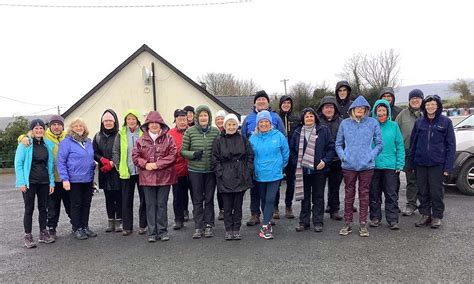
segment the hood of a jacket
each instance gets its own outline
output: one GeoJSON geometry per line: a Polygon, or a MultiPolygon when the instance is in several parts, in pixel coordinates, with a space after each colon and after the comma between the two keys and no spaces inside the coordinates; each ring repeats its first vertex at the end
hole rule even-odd
{"type": "Polygon", "coordinates": [[[382,89],[379,94],[379,99],[382,99],[382,96],[387,93],[391,95],[392,99],[392,102],[390,104],[391,107],[393,107],[395,103],[395,93],[393,88],[391,87],[386,87],[382,89]]]}
{"type": "Polygon", "coordinates": [[[382,104],[386,106],[387,110],[387,120],[391,120],[391,107],[389,103],[384,99],[380,99],[376,101],[372,109],[372,117],[377,119],[377,117],[376,110],[377,112],[377,107],[382,104]]]}
{"type": "Polygon", "coordinates": [[[348,111],[351,117],[352,115],[352,109],[356,108],[357,107],[365,107],[367,110],[365,116],[368,116],[371,108],[370,105],[366,99],[362,96],[358,96],[353,102],[350,106],[348,111]]]}
{"type": "Polygon", "coordinates": [[[197,107],[195,112],[194,121],[195,125],[200,127],[199,120],[199,114],[203,111],[207,112],[209,117],[208,122],[208,127],[210,127],[212,122],[212,116],[211,111],[209,107],[205,105],[201,105],[197,107]]]}
{"type": "Polygon", "coordinates": [[[422,102],[421,106],[421,110],[425,118],[428,118],[425,107],[426,103],[432,100],[435,100],[438,106],[438,107],[435,114],[435,119],[439,117],[441,114],[443,110],[441,99],[438,95],[434,94],[436,95],[430,95],[425,98],[422,102]]]}
{"type": "Polygon", "coordinates": [[[304,117],[305,113],[309,112],[313,114],[315,118],[315,124],[319,124],[320,122],[315,110],[314,109],[310,107],[307,107],[303,109],[300,115],[300,125],[304,125],[304,117]]]}
{"type": "Polygon", "coordinates": [[[293,100],[290,96],[286,95],[284,95],[280,98],[279,103],[280,114],[284,114],[285,112],[284,113],[281,109],[281,105],[282,105],[284,101],[289,100],[291,104],[290,110],[287,113],[291,113],[293,109],[293,100]]]}
{"type": "Polygon", "coordinates": [[[346,81],[340,81],[336,83],[335,93],[336,99],[338,103],[345,102],[350,100],[351,93],[351,89],[350,84],[346,81]],[[342,87],[346,87],[348,90],[348,94],[346,98],[347,99],[341,100],[338,94],[338,90],[342,87]]]}
{"type": "Polygon", "coordinates": [[[134,115],[137,119],[137,123],[140,128],[141,123],[140,119],[140,115],[138,111],[134,109],[128,109],[124,114],[124,122],[123,126],[126,126],[126,119],[129,114],[130,114],[134,115]]]}
{"type": "Polygon", "coordinates": [[[148,124],[151,122],[159,123],[161,127],[162,131],[163,129],[162,133],[166,133],[169,129],[168,125],[165,123],[162,117],[159,112],[155,111],[151,111],[147,116],[144,123],[140,128],[141,128],[143,132],[148,132],[148,124]]]}
{"type": "Polygon", "coordinates": [[[336,97],[330,96],[324,96],[321,100],[317,110],[316,111],[317,114],[322,117],[324,116],[322,113],[322,107],[326,104],[333,104],[335,111],[334,117],[337,117],[341,115],[337,106],[337,102],[336,97]]]}
{"type": "Polygon", "coordinates": [[[109,132],[117,133],[119,129],[119,123],[117,115],[112,109],[108,109],[102,114],[101,119],[101,121],[100,132],[104,133],[109,132]],[[114,123],[114,128],[111,130],[106,130],[103,123],[102,122],[102,118],[107,112],[111,114],[114,118],[115,122],[114,123]]]}

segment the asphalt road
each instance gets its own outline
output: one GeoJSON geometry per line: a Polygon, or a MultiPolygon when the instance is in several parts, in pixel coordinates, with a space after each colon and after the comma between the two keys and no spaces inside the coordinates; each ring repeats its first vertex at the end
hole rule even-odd
{"type": "MultiPolygon", "coordinates": [[[[360,238],[356,232],[346,237],[337,235],[343,223],[325,218],[325,228],[323,233],[308,231],[298,233],[294,230],[297,220],[281,219],[274,228],[275,240],[258,239],[256,227],[243,227],[243,241],[224,241],[223,221],[216,221],[216,238],[193,240],[191,236],[193,231],[192,221],[187,223],[183,231],[174,231],[170,228],[171,238],[169,242],[148,243],[145,236],[133,235],[124,238],[120,233],[105,233],[106,219],[104,193],[96,194],[93,199],[90,226],[100,234],[97,238],[79,241],[72,238],[66,215],[63,210],[58,230],[59,238],[54,244],[39,244],[36,249],[24,249],[23,244],[23,233],[22,218],[24,210],[21,194],[13,188],[14,177],[10,175],[0,175],[0,220],[2,237],[0,244],[0,283],[19,282],[208,282],[346,282],[350,281],[369,282],[457,282],[474,283],[474,216],[472,212],[474,197],[462,196],[454,190],[448,190],[445,198],[446,214],[442,229],[416,228],[414,223],[418,216],[400,217],[401,231],[390,231],[385,225],[378,228],[370,228],[370,238],[360,238]]],[[[244,204],[244,220],[248,218],[249,199],[247,194],[244,204]]],[[[38,231],[37,214],[35,209],[33,231],[36,241],[38,231]]],[[[404,205],[404,180],[402,184],[400,205],[404,205]]],[[[170,195],[169,216],[171,227],[173,216],[170,195]]],[[[299,203],[295,207],[299,213],[299,203]]]]}

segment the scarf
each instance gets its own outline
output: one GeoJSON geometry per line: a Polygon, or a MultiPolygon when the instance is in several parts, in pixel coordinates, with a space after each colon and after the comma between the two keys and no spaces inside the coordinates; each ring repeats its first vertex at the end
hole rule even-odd
{"type": "Polygon", "coordinates": [[[70,135],[71,135],[73,139],[80,143],[80,144],[84,146],[85,142],[87,138],[88,137],[83,134],[84,135],[80,135],[73,131],[71,131],[70,135]]]}
{"type": "Polygon", "coordinates": [[[317,139],[316,130],[316,126],[307,127],[309,126],[303,126],[300,135],[297,164],[295,176],[295,200],[299,201],[304,199],[304,194],[303,171],[303,167],[308,169],[314,170],[314,162],[316,139],[317,139]],[[306,151],[304,151],[305,131],[311,131],[307,144],[306,151]]]}

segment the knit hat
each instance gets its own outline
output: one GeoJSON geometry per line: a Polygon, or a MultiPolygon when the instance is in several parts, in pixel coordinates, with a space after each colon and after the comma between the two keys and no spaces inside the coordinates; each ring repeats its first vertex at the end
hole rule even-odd
{"type": "Polygon", "coordinates": [[[30,130],[33,130],[36,126],[40,126],[44,128],[42,129],[46,129],[45,124],[43,121],[44,120],[39,119],[35,119],[31,121],[30,126],[30,130]]]}
{"type": "Polygon", "coordinates": [[[109,112],[107,111],[103,114],[102,119],[101,121],[103,122],[107,120],[111,120],[111,121],[115,122],[115,117],[109,112]]]}
{"type": "Polygon", "coordinates": [[[64,118],[62,116],[58,115],[52,115],[49,119],[48,125],[51,125],[55,123],[59,123],[60,124],[64,127],[64,118]]]}
{"type": "Polygon", "coordinates": [[[224,126],[225,128],[226,124],[229,120],[234,120],[238,125],[239,123],[239,121],[236,115],[232,113],[228,114],[227,114],[224,119],[224,126]]]}
{"type": "Polygon", "coordinates": [[[256,100],[261,97],[262,97],[266,98],[269,103],[270,101],[269,97],[265,91],[266,90],[259,90],[261,91],[257,91],[254,97],[254,105],[256,101],[256,100]]]}
{"type": "Polygon", "coordinates": [[[257,126],[260,121],[260,120],[265,119],[269,120],[271,124],[272,120],[270,113],[266,110],[264,110],[262,111],[257,114],[256,120],[257,126]]]}
{"type": "Polygon", "coordinates": [[[413,89],[413,90],[409,92],[409,100],[414,97],[418,97],[422,99],[422,100],[424,99],[424,95],[422,91],[423,90],[417,89],[413,89]]]}
{"type": "Polygon", "coordinates": [[[195,111],[194,107],[187,105],[189,106],[185,106],[184,109],[186,112],[190,111],[194,113],[195,113],[195,111]]]}
{"type": "Polygon", "coordinates": [[[227,114],[224,110],[220,110],[216,112],[215,117],[215,118],[219,117],[223,117],[225,118],[227,114]]]}
{"type": "Polygon", "coordinates": [[[187,116],[187,111],[186,111],[182,109],[176,109],[174,112],[174,121],[172,122],[176,122],[176,118],[180,116],[187,116]]]}

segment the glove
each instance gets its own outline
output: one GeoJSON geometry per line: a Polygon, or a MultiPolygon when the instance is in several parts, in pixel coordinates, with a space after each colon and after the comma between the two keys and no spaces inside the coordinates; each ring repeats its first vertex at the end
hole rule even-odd
{"type": "Polygon", "coordinates": [[[107,164],[106,164],[100,168],[101,171],[105,173],[110,172],[113,168],[111,164],[109,163],[107,164]]]}
{"type": "Polygon", "coordinates": [[[110,160],[104,157],[103,157],[99,159],[101,160],[100,161],[103,166],[110,165],[110,160]]]}
{"type": "Polygon", "coordinates": [[[193,160],[201,160],[203,155],[203,151],[201,150],[197,151],[195,151],[193,155],[193,160]]]}

